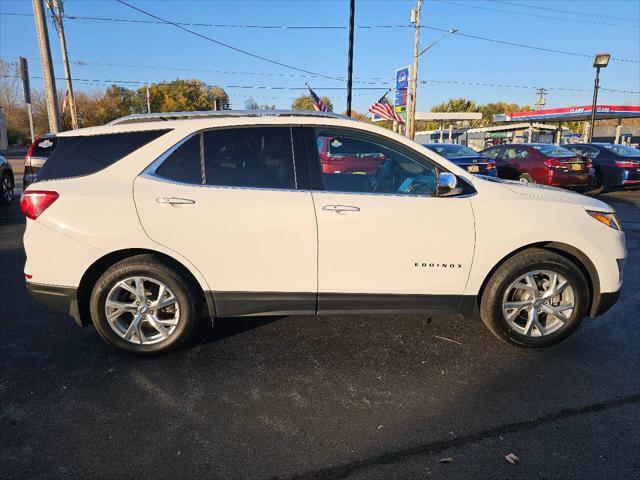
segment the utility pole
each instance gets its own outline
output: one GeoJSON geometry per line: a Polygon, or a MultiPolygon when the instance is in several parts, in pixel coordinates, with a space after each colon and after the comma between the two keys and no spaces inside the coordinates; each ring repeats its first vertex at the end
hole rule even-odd
{"type": "Polygon", "coordinates": [[[353,58],[354,27],[355,7],[355,0],[350,0],[350,9],[349,32],[348,66],[347,95],[347,106],[346,115],[350,117],[351,116],[352,92],[353,58]]]}
{"type": "Polygon", "coordinates": [[[415,126],[415,120],[417,96],[418,61],[419,57],[420,22],[421,6],[423,0],[417,0],[417,4],[416,9],[412,11],[412,17],[411,19],[414,24],[415,29],[413,66],[411,73],[409,89],[408,113],[407,138],[414,139],[416,127],[415,126]]]}
{"type": "Polygon", "coordinates": [[[146,104],[147,108],[147,113],[151,113],[150,96],[150,92],[149,88],[148,83],[145,83],[146,104]]]}
{"type": "Polygon", "coordinates": [[[63,0],[52,0],[52,4],[49,0],[47,2],[52,13],[59,38],[63,63],[64,67],[66,82],[67,94],[69,99],[70,115],[73,130],[78,128],[77,113],[75,98],[73,90],[65,37],[63,22],[63,0]]]}
{"type": "Polygon", "coordinates": [[[545,97],[548,92],[549,91],[545,88],[541,87],[541,88],[536,89],[536,96],[534,100],[534,105],[536,105],[536,110],[541,110],[542,108],[546,103],[545,97]]]}
{"type": "Polygon", "coordinates": [[[52,133],[58,133],[60,130],[60,120],[54,76],[48,33],[42,0],[32,0],[36,30],[37,32],[44,82],[47,105],[49,128],[52,133]]]}

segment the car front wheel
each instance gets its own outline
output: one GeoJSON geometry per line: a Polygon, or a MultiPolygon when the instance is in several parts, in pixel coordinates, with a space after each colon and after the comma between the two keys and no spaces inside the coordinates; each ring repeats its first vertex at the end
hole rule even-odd
{"type": "Polygon", "coordinates": [[[12,202],[13,196],[14,184],[12,178],[7,174],[3,174],[0,179],[0,204],[8,205],[12,202]]]}
{"type": "Polygon", "coordinates": [[[129,352],[139,354],[155,354],[175,349],[188,340],[198,319],[202,302],[196,293],[197,288],[192,281],[151,255],[138,255],[115,264],[105,271],[95,284],[90,300],[91,316],[98,333],[111,345],[129,352]]]}
{"type": "Polygon", "coordinates": [[[488,281],[481,300],[480,311],[482,320],[492,333],[507,343],[528,347],[543,347],[555,344],[565,339],[578,328],[586,313],[589,297],[589,289],[584,275],[574,263],[557,253],[542,249],[534,248],[519,253],[505,261],[494,273],[488,281]]]}

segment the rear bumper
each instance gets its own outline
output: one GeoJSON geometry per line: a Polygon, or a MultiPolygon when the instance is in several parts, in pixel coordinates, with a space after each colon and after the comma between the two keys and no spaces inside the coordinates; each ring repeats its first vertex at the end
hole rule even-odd
{"type": "Polygon", "coordinates": [[[551,171],[551,175],[549,177],[549,185],[559,187],[581,189],[590,188],[594,182],[594,169],[591,168],[584,172],[574,173],[555,170],[551,171]]]}
{"type": "Polygon", "coordinates": [[[27,282],[26,286],[29,293],[34,299],[49,309],[56,312],[71,316],[79,326],[84,326],[79,313],[77,297],[77,289],[72,287],[65,287],[27,282]]]}

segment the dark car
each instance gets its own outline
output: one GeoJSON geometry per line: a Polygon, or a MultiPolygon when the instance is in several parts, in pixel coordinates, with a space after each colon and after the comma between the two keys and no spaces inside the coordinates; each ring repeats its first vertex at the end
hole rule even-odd
{"type": "Polygon", "coordinates": [[[579,155],[586,156],[592,160],[595,171],[595,188],[600,191],[605,190],[640,188],[640,150],[626,145],[603,143],[595,143],[588,144],[576,143],[564,147],[579,155]]]}
{"type": "Polygon", "coordinates": [[[483,155],[496,160],[498,177],[529,183],[535,183],[583,191],[588,191],[593,189],[595,171],[589,158],[577,155],[573,152],[560,146],[549,144],[532,144],[507,144],[490,147],[481,151],[483,155]]]}
{"type": "Polygon", "coordinates": [[[23,188],[26,189],[29,185],[37,180],[37,175],[40,170],[55,147],[56,143],[56,138],[55,134],[47,133],[36,138],[29,148],[25,158],[23,182],[23,188]]]}
{"type": "Polygon", "coordinates": [[[463,145],[442,143],[434,143],[432,144],[423,144],[423,146],[435,152],[463,168],[472,173],[496,177],[496,171],[497,173],[495,160],[488,158],[468,147],[463,145]]]}
{"type": "Polygon", "coordinates": [[[0,205],[6,205],[10,204],[13,198],[13,192],[15,183],[14,180],[14,176],[12,168],[9,162],[4,157],[0,155],[0,205]]]}

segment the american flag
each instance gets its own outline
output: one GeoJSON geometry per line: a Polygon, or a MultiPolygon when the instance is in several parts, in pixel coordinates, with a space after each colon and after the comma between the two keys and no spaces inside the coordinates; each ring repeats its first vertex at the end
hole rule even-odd
{"type": "Polygon", "coordinates": [[[403,124],[403,120],[386,98],[387,92],[376,103],[370,107],[368,111],[373,114],[385,119],[394,121],[403,124]]]}
{"type": "Polygon", "coordinates": [[[330,111],[327,105],[325,105],[313,90],[307,85],[308,89],[309,89],[310,95],[313,101],[313,106],[314,110],[319,111],[325,112],[330,111]]]}

